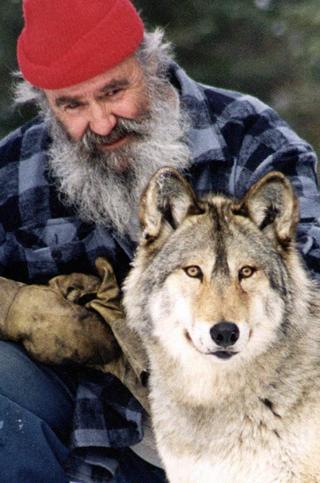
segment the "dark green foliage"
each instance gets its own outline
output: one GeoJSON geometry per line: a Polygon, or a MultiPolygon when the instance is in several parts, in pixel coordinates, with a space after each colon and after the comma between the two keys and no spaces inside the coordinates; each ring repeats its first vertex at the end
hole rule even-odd
{"type": "Polygon", "coordinates": [[[0,83],[1,87],[0,96],[0,135],[1,137],[21,122],[21,117],[19,120],[19,115],[13,111],[10,99],[12,79],[11,73],[17,69],[15,50],[15,45],[17,36],[21,28],[22,23],[21,16],[21,2],[18,0],[3,0],[0,4],[0,83]]]}

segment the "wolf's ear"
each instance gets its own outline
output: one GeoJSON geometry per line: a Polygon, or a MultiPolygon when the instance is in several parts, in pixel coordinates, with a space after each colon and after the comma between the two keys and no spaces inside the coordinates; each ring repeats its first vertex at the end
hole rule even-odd
{"type": "Polygon", "coordinates": [[[158,170],[152,177],[141,198],[140,207],[140,221],[143,231],[143,236],[146,242],[150,242],[162,235],[168,234],[178,227],[187,215],[198,214],[202,212],[198,205],[194,194],[191,187],[179,172],[173,168],[165,167],[158,170]]]}
{"type": "Polygon", "coordinates": [[[274,171],[267,174],[251,187],[238,207],[240,212],[250,217],[258,227],[262,230],[271,238],[276,238],[279,243],[285,246],[294,238],[296,225],[299,219],[298,201],[294,193],[291,183],[282,173],[274,171]]]}

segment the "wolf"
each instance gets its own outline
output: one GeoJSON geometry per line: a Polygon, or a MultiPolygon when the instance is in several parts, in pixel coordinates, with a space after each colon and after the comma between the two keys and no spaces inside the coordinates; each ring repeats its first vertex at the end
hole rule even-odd
{"type": "Polygon", "coordinates": [[[290,182],[279,172],[270,172],[252,186],[241,200],[235,200],[223,195],[208,195],[198,199],[184,177],[172,168],[163,168],[153,176],[141,199],[140,212],[142,234],[132,268],[124,285],[124,302],[129,326],[139,334],[147,351],[150,368],[150,405],[157,446],[170,483],[307,483],[320,482],[320,315],[319,291],[307,274],[295,245],[296,226],[299,218],[298,203],[290,182]]]}

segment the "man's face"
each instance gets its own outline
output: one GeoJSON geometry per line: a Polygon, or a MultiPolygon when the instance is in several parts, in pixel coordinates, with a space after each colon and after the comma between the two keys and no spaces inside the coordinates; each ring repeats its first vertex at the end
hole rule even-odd
{"type": "Polygon", "coordinates": [[[112,69],[94,78],[77,85],[57,90],[44,90],[50,106],[58,120],[62,123],[68,134],[73,141],[80,141],[88,131],[100,136],[106,137],[104,142],[99,144],[99,149],[103,152],[111,152],[129,143],[132,136],[122,130],[117,133],[115,129],[119,118],[134,120],[138,119],[148,112],[148,103],[144,75],[141,67],[135,57],[130,57],[112,69]]]}
{"type": "Polygon", "coordinates": [[[174,88],[167,79],[154,74],[153,67],[142,66],[136,58],[131,57],[115,68],[81,84],[64,89],[45,91],[48,102],[42,102],[40,106],[47,123],[52,142],[48,154],[49,169],[53,176],[58,190],[64,201],[76,209],[78,214],[83,220],[113,227],[120,233],[136,237],[138,232],[138,208],[140,195],[148,181],[157,169],[165,165],[173,166],[179,169],[184,169],[188,166],[190,157],[189,149],[184,139],[190,122],[181,108],[179,98],[174,88]]]}

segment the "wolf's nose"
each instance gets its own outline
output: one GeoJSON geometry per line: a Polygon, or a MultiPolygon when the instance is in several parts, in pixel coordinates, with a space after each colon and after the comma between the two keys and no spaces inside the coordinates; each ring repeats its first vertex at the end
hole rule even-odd
{"type": "Polygon", "coordinates": [[[227,347],[235,344],[238,339],[240,334],[237,325],[231,322],[220,322],[212,327],[211,326],[210,333],[211,337],[218,346],[227,347]]]}

